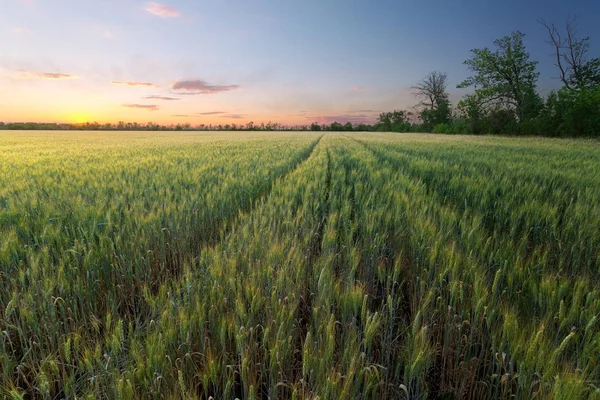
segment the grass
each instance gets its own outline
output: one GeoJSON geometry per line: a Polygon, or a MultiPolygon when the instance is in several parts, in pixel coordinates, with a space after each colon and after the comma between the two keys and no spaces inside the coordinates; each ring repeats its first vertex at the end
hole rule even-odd
{"type": "Polygon", "coordinates": [[[395,134],[271,133],[10,133],[0,133],[0,396],[10,398],[124,398],[293,398],[297,399],[376,398],[600,398],[600,146],[597,141],[395,134]]]}

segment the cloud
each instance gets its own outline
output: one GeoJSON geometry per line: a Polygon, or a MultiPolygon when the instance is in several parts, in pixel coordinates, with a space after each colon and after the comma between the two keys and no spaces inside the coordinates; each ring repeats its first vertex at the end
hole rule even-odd
{"type": "Polygon", "coordinates": [[[235,90],[241,87],[238,85],[208,85],[205,81],[199,80],[185,80],[183,81],[177,81],[173,83],[172,89],[181,91],[183,92],[177,92],[177,94],[193,95],[198,94],[213,94],[235,90]]]}
{"type": "Polygon", "coordinates": [[[72,79],[79,78],[76,76],[71,74],[61,73],[47,73],[49,72],[41,73],[37,73],[22,71],[23,73],[18,77],[23,78],[48,79],[72,79]]]}
{"type": "Polygon", "coordinates": [[[27,28],[18,27],[13,29],[13,32],[19,34],[27,34],[31,33],[31,30],[28,28],[27,28]]]}
{"type": "Polygon", "coordinates": [[[245,115],[239,114],[228,114],[220,116],[220,118],[235,119],[242,119],[246,117],[245,115]]]}
{"type": "Polygon", "coordinates": [[[180,11],[172,7],[162,4],[155,2],[148,3],[144,9],[147,12],[156,16],[164,18],[175,18],[181,15],[180,11]]]}
{"type": "Polygon", "coordinates": [[[171,116],[176,117],[194,117],[189,115],[184,114],[176,114],[171,116]]]}
{"type": "Polygon", "coordinates": [[[143,109],[149,111],[155,111],[159,109],[159,106],[157,105],[153,105],[133,104],[123,104],[122,107],[128,108],[139,109],[143,109]]]}
{"type": "Polygon", "coordinates": [[[111,81],[111,84],[116,85],[135,86],[150,87],[154,87],[155,85],[151,83],[146,82],[128,81],[111,81]]]}
{"type": "Polygon", "coordinates": [[[221,111],[213,111],[209,112],[204,112],[196,113],[199,115],[211,115],[224,114],[227,112],[221,111]]]}
{"type": "Polygon", "coordinates": [[[101,27],[97,29],[100,36],[106,39],[113,39],[117,36],[115,30],[108,28],[101,27]]]}
{"type": "Polygon", "coordinates": [[[368,87],[358,86],[353,86],[352,89],[352,91],[366,91],[370,89],[368,87]]]}
{"type": "Polygon", "coordinates": [[[149,99],[162,100],[172,101],[177,100],[181,100],[178,98],[162,96],[147,96],[143,98],[145,99],[149,99]]]}

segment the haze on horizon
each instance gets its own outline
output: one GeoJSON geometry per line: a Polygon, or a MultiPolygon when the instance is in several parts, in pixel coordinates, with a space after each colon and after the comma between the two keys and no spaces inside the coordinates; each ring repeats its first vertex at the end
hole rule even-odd
{"type": "Polygon", "coordinates": [[[581,36],[592,36],[590,54],[597,54],[600,48],[600,27],[594,22],[600,13],[600,3],[592,0],[566,1],[507,0],[501,1],[456,0],[452,1],[301,1],[195,1],[173,0],[150,1],[0,0],[0,121],[59,122],[138,122],[207,124],[256,123],[271,121],[286,124],[374,122],[380,112],[396,109],[410,109],[417,103],[410,88],[428,72],[438,70],[448,73],[451,100],[455,103],[467,91],[454,88],[469,74],[462,62],[469,57],[471,49],[491,46],[494,40],[519,30],[526,34],[525,42],[533,60],[539,61],[540,88],[543,93],[559,86],[544,28],[536,22],[541,19],[561,24],[576,14],[581,36]]]}

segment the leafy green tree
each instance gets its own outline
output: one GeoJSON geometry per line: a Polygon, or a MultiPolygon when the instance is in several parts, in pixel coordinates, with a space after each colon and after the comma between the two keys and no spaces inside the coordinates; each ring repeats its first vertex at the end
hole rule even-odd
{"type": "Polygon", "coordinates": [[[476,93],[467,95],[458,103],[457,107],[460,115],[466,119],[470,127],[470,133],[475,134],[479,134],[484,133],[484,120],[486,112],[482,101],[476,93]]]}
{"type": "Polygon", "coordinates": [[[313,131],[321,131],[321,127],[320,125],[316,123],[312,123],[310,126],[310,130],[313,131]]]}
{"type": "Polygon", "coordinates": [[[498,106],[514,109],[519,121],[534,118],[539,112],[542,102],[536,91],[536,87],[539,74],[536,70],[537,61],[532,62],[523,42],[524,34],[518,31],[494,42],[495,52],[488,48],[472,50],[473,57],[463,63],[475,74],[458,85],[459,88],[474,87],[477,98],[482,104],[494,104],[498,106]]]}
{"type": "Polygon", "coordinates": [[[538,132],[543,135],[571,137],[576,136],[600,136],[600,85],[593,88],[588,88],[584,87],[579,90],[573,90],[565,87],[556,92],[551,92],[548,96],[545,107],[538,119],[537,128],[538,132]]]}
{"type": "Polygon", "coordinates": [[[336,121],[330,125],[329,131],[343,131],[343,125],[340,123],[336,121]]]}
{"type": "Polygon", "coordinates": [[[377,130],[381,131],[390,132],[402,132],[407,131],[406,126],[408,123],[410,115],[411,114],[404,110],[393,110],[395,111],[380,113],[378,121],[378,126],[377,130]]]}

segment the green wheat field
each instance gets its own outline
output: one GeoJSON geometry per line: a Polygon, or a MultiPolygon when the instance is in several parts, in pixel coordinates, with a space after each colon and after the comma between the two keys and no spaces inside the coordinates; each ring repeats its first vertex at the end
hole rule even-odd
{"type": "Polygon", "coordinates": [[[134,133],[0,132],[0,397],[12,399],[289,399],[458,399],[513,398],[600,399],[600,141],[580,140],[361,133],[134,133]]]}

